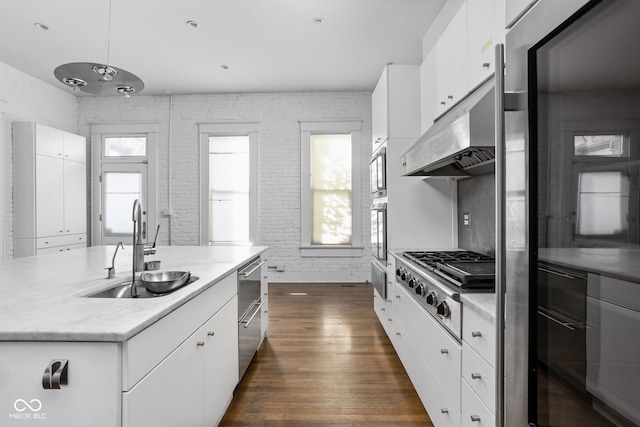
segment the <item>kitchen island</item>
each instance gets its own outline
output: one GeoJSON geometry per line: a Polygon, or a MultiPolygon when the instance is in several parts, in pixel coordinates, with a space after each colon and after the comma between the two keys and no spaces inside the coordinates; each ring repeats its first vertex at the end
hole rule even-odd
{"type": "Polygon", "coordinates": [[[148,299],[114,298],[90,298],[86,296],[130,279],[132,262],[131,246],[121,249],[115,259],[115,277],[108,280],[105,268],[111,266],[115,245],[17,259],[0,264],[0,424],[62,426],[214,425],[222,417],[238,381],[237,304],[237,270],[248,261],[263,254],[265,247],[161,247],[147,260],[161,260],[161,271],[177,270],[190,271],[198,280],[168,295],[148,299]]]}

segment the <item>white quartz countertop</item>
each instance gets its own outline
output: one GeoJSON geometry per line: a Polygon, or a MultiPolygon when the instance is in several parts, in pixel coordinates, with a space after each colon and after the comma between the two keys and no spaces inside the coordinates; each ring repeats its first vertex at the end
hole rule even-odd
{"type": "Polygon", "coordinates": [[[545,261],[558,265],[617,278],[624,280],[640,283],[640,249],[608,248],[544,248],[539,250],[539,259],[545,261]]]}
{"type": "Polygon", "coordinates": [[[119,250],[115,262],[116,277],[108,280],[105,268],[111,265],[115,246],[101,246],[16,259],[0,263],[0,341],[103,341],[120,342],[128,339],[207,289],[255,257],[266,251],[267,247],[255,246],[238,247],[180,246],[157,246],[155,255],[146,256],[144,261],[161,260],[161,271],[173,270],[190,271],[198,280],[170,294],[159,297],[142,299],[86,298],[84,296],[131,279],[132,247],[128,245],[119,250]]]}
{"type": "Polygon", "coordinates": [[[474,311],[487,320],[493,323],[495,322],[496,312],[496,293],[467,293],[465,294],[461,294],[460,299],[463,305],[463,315],[465,310],[469,309],[474,311]]]}

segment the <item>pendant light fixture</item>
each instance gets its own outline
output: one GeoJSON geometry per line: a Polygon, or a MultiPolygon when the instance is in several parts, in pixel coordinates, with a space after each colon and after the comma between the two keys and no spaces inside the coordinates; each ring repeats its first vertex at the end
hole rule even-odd
{"type": "Polygon", "coordinates": [[[111,6],[111,0],[109,0],[109,16],[107,42],[107,53],[106,64],[82,62],[67,63],[57,67],[53,72],[56,78],[74,91],[79,91],[97,95],[107,96],[120,95],[129,98],[131,94],[140,92],[144,87],[142,80],[135,75],[125,70],[109,65],[110,58],[111,6]]]}

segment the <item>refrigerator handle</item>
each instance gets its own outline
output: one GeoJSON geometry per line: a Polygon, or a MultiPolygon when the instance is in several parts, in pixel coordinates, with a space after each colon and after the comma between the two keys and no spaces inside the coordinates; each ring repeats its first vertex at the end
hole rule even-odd
{"type": "Polygon", "coordinates": [[[506,278],[506,241],[505,237],[506,223],[506,175],[505,164],[506,160],[505,109],[505,79],[504,44],[496,44],[495,49],[495,137],[496,153],[495,172],[496,178],[495,182],[496,188],[496,240],[495,273],[496,313],[496,383],[495,396],[496,406],[495,419],[497,427],[503,427],[505,423],[505,401],[504,397],[505,379],[505,370],[504,366],[505,358],[505,300],[506,278]]]}

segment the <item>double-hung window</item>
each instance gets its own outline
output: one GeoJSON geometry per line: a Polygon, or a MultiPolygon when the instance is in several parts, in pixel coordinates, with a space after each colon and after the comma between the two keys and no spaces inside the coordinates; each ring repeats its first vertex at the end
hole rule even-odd
{"type": "Polygon", "coordinates": [[[361,173],[361,122],[357,121],[350,122],[301,122],[301,129],[301,227],[301,256],[362,256],[362,243],[361,230],[362,226],[361,173]]]}
{"type": "Polygon", "coordinates": [[[253,123],[200,124],[201,164],[201,197],[200,236],[201,244],[230,245],[243,245],[256,243],[257,237],[257,138],[258,125],[253,123]]]}

